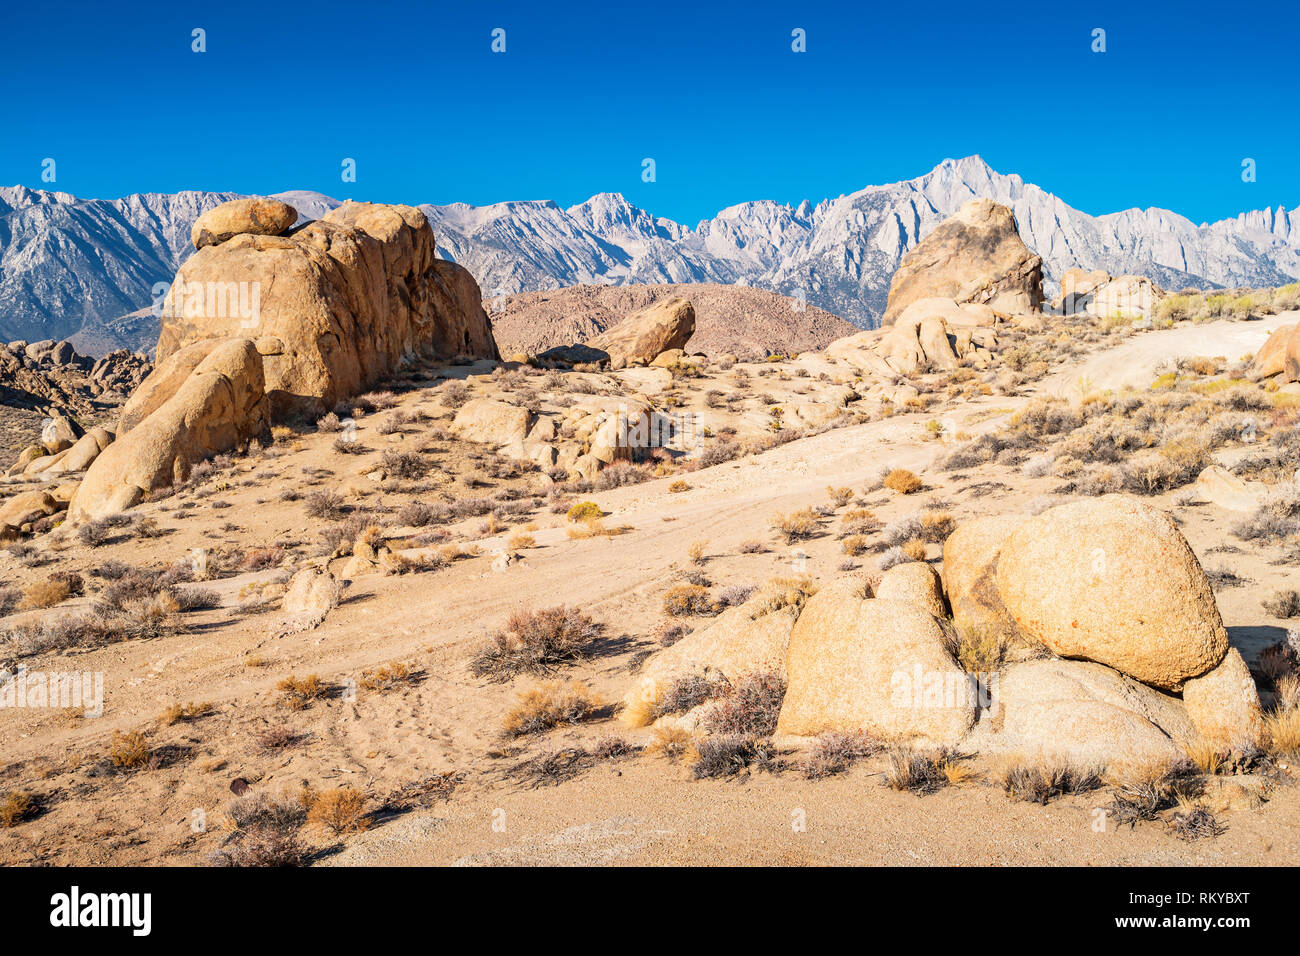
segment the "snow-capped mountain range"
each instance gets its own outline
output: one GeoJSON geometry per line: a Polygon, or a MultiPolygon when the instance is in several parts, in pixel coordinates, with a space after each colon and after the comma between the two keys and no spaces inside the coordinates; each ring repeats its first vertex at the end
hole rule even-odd
{"type": "MultiPolygon", "coordinates": [[[[515,201],[486,205],[421,206],[435,230],[441,255],[461,263],[477,277],[486,297],[579,284],[705,282],[750,285],[796,296],[866,328],[879,321],[891,279],[902,255],[969,198],[986,196],[1014,209],[1023,239],[1044,258],[1049,287],[1070,266],[1146,275],[1167,288],[1280,285],[1300,279],[1300,207],[1257,210],[1201,226],[1173,212],[1152,208],[1092,217],[1020,177],[996,172],[977,156],[944,161],[922,177],[799,206],[757,200],[725,209],[693,229],[635,207],[617,193],[603,193],[566,209],[550,201],[515,201]]],[[[189,227],[201,212],[237,195],[206,192],[134,195],[118,200],[90,200],[20,187],[0,188],[0,338],[33,340],[73,336],[84,328],[100,330],[152,303],[154,284],[169,281],[189,253],[189,227]]],[[[317,192],[278,193],[307,219],[317,217],[340,202],[317,192]]],[[[152,345],[149,321],[130,324],[133,346],[152,345]]]]}

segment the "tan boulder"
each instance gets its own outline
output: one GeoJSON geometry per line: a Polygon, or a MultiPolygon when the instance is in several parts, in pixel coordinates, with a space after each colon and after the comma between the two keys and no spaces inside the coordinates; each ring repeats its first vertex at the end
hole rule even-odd
{"type": "Polygon", "coordinates": [[[587,347],[608,354],[610,368],[619,369],[629,365],[648,365],[662,353],[674,349],[682,349],[695,331],[695,312],[690,302],[681,296],[658,301],[630,315],[611,328],[585,343],[587,347]]]}
{"type": "Polygon", "coordinates": [[[1183,699],[1191,722],[1201,737],[1214,743],[1224,744],[1245,749],[1258,744],[1262,734],[1262,713],[1256,684],[1238,650],[1231,647],[1220,664],[1204,675],[1187,681],[1183,689],[1183,699]]]}
{"type": "Polygon", "coordinates": [[[495,359],[499,356],[475,281],[460,265],[435,259],[434,235],[423,213],[412,207],[348,202],[289,236],[242,234],[199,250],[182,265],[166,297],[157,352],[160,362],[194,342],[235,336],[253,338],[262,357],[273,420],[322,414],[339,402],[369,389],[404,363],[420,356],[450,358],[457,355],[495,359]]]}
{"type": "Polygon", "coordinates": [[[811,736],[826,731],[864,732],[890,739],[926,745],[956,745],[974,722],[976,696],[973,684],[946,653],[943,629],[925,607],[894,600],[861,597],[861,583],[850,579],[833,583],[809,599],[792,632],[787,659],[788,688],[776,730],[780,735],[811,736]]]}
{"type": "Polygon", "coordinates": [[[34,462],[41,458],[50,455],[45,447],[39,444],[34,444],[25,447],[14,464],[5,472],[9,476],[14,476],[23,473],[34,462]]]}
{"type": "Polygon", "coordinates": [[[1248,376],[1256,381],[1276,375],[1282,375],[1284,381],[1293,381],[1300,380],[1300,323],[1276,328],[1255,355],[1248,376]]]}
{"type": "Polygon", "coordinates": [[[1077,661],[1043,660],[1012,664],[990,680],[987,708],[965,745],[981,752],[1012,755],[1027,762],[1062,762],[1075,768],[1120,769],[1177,761],[1183,754],[1183,746],[1195,736],[1186,707],[1176,698],[1132,680],[1101,664],[1077,661]]]}
{"type": "Polygon", "coordinates": [[[928,563],[920,561],[910,561],[890,568],[883,573],[875,590],[876,599],[895,600],[924,608],[937,618],[946,618],[947,610],[942,590],[940,577],[928,563]]]}
{"type": "Polygon", "coordinates": [[[943,552],[943,580],[947,598],[958,626],[1003,634],[1016,632],[1016,623],[999,596],[996,578],[997,561],[1005,541],[1026,519],[1021,516],[990,516],[962,522],[945,541],[943,552]]]}
{"type": "Polygon", "coordinates": [[[326,569],[315,567],[302,569],[290,579],[282,603],[282,610],[290,614],[307,614],[318,615],[322,617],[339,604],[341,593],[341,585],[326,569]]]}
{"type": "MultiPolygon", "coordinates": [[[[119,425],[118,437],[93,460],[69,509],[73,521],[94,519],[120,512],[139,502],[150,491],[186,480],[194,463],[245,445],[254,438],[269,440],[269,422],[261,359],[250,339],[227,339],[196,343],[196,348],[207,352],[169,397],[154,389],[149,392],[153,410],[128,430],[119,425]]],[[[177,382],[170,361],[163,361],[156,372],[171,384],[177,382]]],[[[187,364],[193,355],[186,353],[182,364],[187,364]]]]}
{"type": "Polygon", "coordinates": [[[1121,494],[1061,505],[1026,520],[1004,543],[996,571],[998,592],[1020,629],[1063,657],[1097,661],[1154,686],[1173,691],[1219,664],[1227,650],[1227,637],[1208,579],[1178,528],[1167,514],[1121,494]]]}
{"type": "Polygon", "coordinates": [[[458,411],[450,429],[461,438],[471,441],[501,446],[516,442],[523,443],[527,437],[532,420],[532,415],[527,408],[487,399],[474,399],[465,403],[458,411]]]}
{"type": "Polygon", "coordinates": [[[1239,478],[1219,465],[1211,465],[1203,470],[1191,488],[1199,496],[1210,503],[1227,510],[1246,512],[1253,511],[1260,505],[1267,493],[1268,487],[1260,482],[1251,482],[1239,478]]]}
{"type": "Polygon", "coordinates": [[[294,208],[279,200],[263,197],[255,197],[229,201],[219,205],[200,215],[193,225],[191,231],[191,240],[196,250],[222,243],[240,234],[249,234],[277,236],[291,228],[297,220],[298,214],[294,208]]]}
{"type": "Polygon", "coordinates": [[[910,304],[926,297],[942,297],[959,303],[978,302],[1004,313],[1031,312],[1042,303],[1042,259],[1030,251],[1019,236],[1011,209],[987,199],[972,199],[961,206],[958,212],[940,224],[902,259],[892,279],[882,326],[892,325],[910,304]]]}
{"type": "Polygon", "coordinates": [[[47,470],[52,473],[63,473],[85,470],[114,439],[114,433],[100,425],[89,430],[78,442],[65,452],[59,460],[47,470]]]}
{"type": "Polygon", "coordinates": [[[632,726],[643,726],[650,722],[653,707],[674,680],[690,676],[710,676],[734,680],[751,673],[774,673],[785,679],[787,648],[799,611],[790,607],[753,617],[757,604],[750,603],[726,610],[709,624],[650,657],[643,664],[635,681],[625,695],[625,722],[632,726]]]}
{"type": "Polygon", "coordinates": [[[1085,312],[1102,318],[1119,317],[1130,319],[1142,318],[1154,314],[1163,292],[1147,277],[1126,275],[1114,278],[1093,290],[1085,306],[1085,312]]]}
{"type": "Polygon", "coordinates": [[[1097,288],[1109,282],[1112,277],[1102,269],[1089,271],[1076,267],[1067,270],[1061,277],[1060,286],[1060,293],[1056,301],[1058,308],[1066,314],[1073,314],[1083,311],[1097,288]]]}
{"type": "Polygon", "coordinates": [[[16,529],[62,510],[64,505],[43,489],[18,493],[0,504],[0,525],[16,529]]]}

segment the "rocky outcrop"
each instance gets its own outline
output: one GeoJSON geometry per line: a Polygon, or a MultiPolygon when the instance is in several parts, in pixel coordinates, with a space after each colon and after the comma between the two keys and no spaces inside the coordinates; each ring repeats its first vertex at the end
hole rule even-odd
{"type": "Polygon", "coordinates": [[[997,592],[1020,629],[1060,656],[1101,662],[1152,686],[1173,691],[1220,664],[1228,649],[1227,635],[1207,577],[1175,523],[1164,513],[1128,497],[1110,495],[1062,505],[1025,520],[1003,543],[996,572],[997,592]]]}
{"type": "Polygon", "coordinates": [[[996,311],[1008,314],[1036,311],[1042,301],[1042,260],[1021,241],[1013,212],[1008,207],[986,199],[969,200],[903,257],[893,277],[881,326],[892,325],[911,304],[925,298],[940,297],[959,303],[987,304],[996,311]]]}
{"type": "Polygon", "coordinates": [[[607,360],[611,369],[620,369],[630,365],[648,365],[662,353],[675,349],[683,349],[695,330],[695,312],[690,302],[683,298],[675,297],[659,301],[627,317],[617,325],[583,344],[588,348],[607,355],[607,360]]]}
{"type": "Polygon", "coordinates": [[[269,236],[282,235],[292,227],[298,218],[297,210],[285,203],[271,198],[256,197],[225,202],[201,214],[195,221],[191,230],[191,241],[196,250],[221,243],[241,234],[265,235],[269,236]]]}
{"type": "Polygon", "coordinates": [[[827,347],[827,357],[856,369],[860,373],[888,377],[910,374],[923,369],[943,370],[955,368],[963,361],[980,368],[989,366],[993,358],[992,349],[997,345],[996,314],[988,305],[960,304],[950,299],[931,297],[910,304],[893,324],[881,330],[864,332],[838,340],[827,347]]]}
{"type": "Polygon", "coordinates": [[[826,731],[863,732],[920,745],[954,745],[965,735],[974,721],[977,696],[973,684],[947,654],[943,630],[927,608],[905,601],[864,597],[861,582],[846,578],[822,589],[808,601],[791,634],[787,662],[788,688],[778,721],[777,734],[808,737],[826,731]]]}
{"type": "Polygon", "coordinates": [[[1258,744],[1263,731],[1260,701],[1254,679],[1237,648],[1230,648],[1220,664],[1204,675],[1187,681],[1183,690],[1183,697],[1189,717],[1198,734],[1204,739],[1215,744],[1247,749],[1258,744]]]}
{"type": "Polygon", "coordinates": [[[499,356],[472,278],[454,263],[436,261],[434,235],[421,211],[408,206],[346,203],[288,236],[242,233],[199,250],[180,268],[165,301],[157,353],[160,362],[187,345],[205,340],[237,336],[252,339],[263,362],[267,393],[273,419],[318,415],[375,384],[411,358],[462,355],[494,359],[499,356]]]}
{"type": "Polygon", "coordinates": [[[254,438],[269,439],[269,416],[261,358],[252,340],[236,338],[196,342],[165,359],[124,413],[116,440],[95,458],[68,509],[73,522],[103,517],[130,508],[153,490],[186,480],[193,465],[215,454],[245,446],[254,438]]]}

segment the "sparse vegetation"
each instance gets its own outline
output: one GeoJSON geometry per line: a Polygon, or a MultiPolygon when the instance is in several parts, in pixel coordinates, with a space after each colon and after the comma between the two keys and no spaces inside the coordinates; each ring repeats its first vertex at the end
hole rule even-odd
{"type": "Polygon", "coordinates": [[[535,611],[516,611],[510,616],[505,627],[494,635],[492,643],[473,659],[470,666],[471,674],[503,683],[521,673],[545,674],[562,665],[574,662],[590,653],[592,643],[602,632],[603,626],[576,609],[559,606],[535,611]]]}

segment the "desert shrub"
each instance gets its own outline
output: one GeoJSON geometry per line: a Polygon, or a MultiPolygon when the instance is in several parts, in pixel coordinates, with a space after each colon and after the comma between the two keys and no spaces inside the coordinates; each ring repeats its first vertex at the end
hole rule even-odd
{"type": "Polygon", "coordinates": [[[670,760],[675,760],[689,756],[696,748],[696,739],[694,735],[681,727],[667,725],[654,728],[652,739],[646,750],[648,754],[662,756],[670,760]]]}
{"type": "Polygon", "coordinates": [[[855,493],[851,487],[827,487],[827,493],[830,500],[836,507],[843,507],[853,500],[855,493]]]}
{"type": "Polygon", "coordinates": [[[372,669],[364,669],[358,681],[358,686],[366,690],[382,693],[415,682],[419,675],[408,664],[399,661],[372,669]]]}
{"type": "Polygon", "coordinates": [[[38,814],[40,807],[40,802],[34,794],[26,791],[12,791],[0,796],[0,829],[10,829],[38,814]]]}
{"type": "Polygon", "coordinates": [[[1300,592],[1289,589],[1283,589],[1275,592],[1262,602],[1263,609],[1275,618],[1285,619],[1300,616],[1300,592]]]}
{"type": "Polygon", "coordinates": [[[527,533],[522,531],[516,531],[507,539],[507,547],[516,550],[522,550],[536,547],[536,540],[533,535],[527,533]]]}
{"type": "Polygon", "coordinates": [[[602,518],[604,513],[594,501],[583,501],[572,505],[567,512],[566,518],[573,523],[602,518]]]}
{"type": "Polygon", "coordinates": [[[746,736],[730,735],[718,737],[708,737],[701,740],[695,745],[695,759],[692,766],[692,773],[695,779],[712,779],[732,776],[744,771],[752,765],[758,765],[765,769],[777,769],[779,765],[773,747],[769,741],[746,736]]]}
{"type": "Polygon", "coordinates": [[[359,440],[345,436],[335,440],[332,446],[335,452],[347,455],[359,455],[368,453],[371,450],[359,440]]]}
{"type": "Polygon", "coordinates": [[[301,710],[310,707],[315,701],[332,697],[333,687],[315,674],[299,679],[294,674],[280,681],[275,687],[281,694],[280,705],[293,710],[301,710]]]}
{"type": "Polygon", "coordinates": [[[802,608],[809,598],[819,590],[809,574],[796,577],[780,576],[770,579],[765,585],[760,598],[760,602],[755,612],[756,617],[788,607],[802,608]]]}
{"type": "Polygon", "coordinates": [[[438,395],[443,404],[450,408],[459,408],[470,398],[470,388],[465,382],[457,380],[450,380],[438,390],[438,395]]]}
{"type": "Polygon", "coordinates": [[[73,594],[72,584],[66,576],[52,575],[46,579],[34,582],[24,589],[22,607],[29,609],[42,609],[52,607],[70,598],[73,594]]]}
{"type": "Polygon", "coordinates": [[[870,549],[870,539],[863,535],[851,535],[841,540],[841,548],[844,553],[851,556],[858,556],[870,549]]]}
{"type": "Polygon", "coordinates": [[[434,522],[439,514],[438,510],[423,501],[411,500],[406,502],[397,510],[396,517],[400,525],[415,527],[424,527],[434,522]]]}
{"type": "Polygon", "coordinates": [[[706,562],[706,552],[708,544],[706,540],[692,542],[688,550],[688,557],[691,562],[698,565],[706,562]]]}
{"type": "Polygon", "coordinates": [[[576,681],[568,682],[556,681],[539,684],[520,693],[515,703],[505,716],[504,729],[506,734],[516,737],[545,731],[563,723],[576,724],[600,708],[602,704],[586,685],[576,681]]]}
{"type": "Polygon", "coordinates": [[[883,744],[866,734],[835,731],[826,731],[815,737],[803,768],[804,777],[815,780],[845,772],[858,760],[869,757],[881,750],[883,744]]]}
{"type": "Polygon", "coordinates": [[[739,445],[734,442],[724,439],[713,442],[701,452],[696,459],[700,468],[705,468],[715,466],[733,460],[742,454],[742,450],[739,445]]]}
{"type": "Polygon", "coordinates": [[[814,536],[820,529],[820,520],[817,514],[809,507],[792,513],[778,513],[769,518],[769,525],[788,543],[814,536]]]}
{"type": "Polygon", "coordinates": [[[741,543],[738,547],[738,553],[744,554],[765,553],[768,551],[767,545],[762,541],[757,539],[750,539],[741,543]]]}
{"type": "Polygon", "coordinates": [[[757,672],[744,675],[726,684],[716,696],[717,702],[704,719],[704,728],[710,733],[727,736],[768,737],[774,732],[786,691],[786,680],[777,672],[757,672]]]}
{"type": "Polygon", "coordinates": [[[370,819],[366,807],[368,800],[366,794],[349,786],[345,785],[334,789],[311,795],[307,822],[329,830],[337,835],[368,829],[370,819]]]}
{"type": "Polygon", "coordinates": [[[267,752],[282,750],[300,743],[303,739],[303,735],[291,728],[283,725],[274,725],[254,734],[254,742],[259,749],[267,752]]]}
{"type": "Polygon", "coordinates": [[[417,479],[425,476],[429,470],[431,464],[419,455],[413,452],[404,452],[393,449],[389,449],[384,452],[380,460],[380,466],[389,477],[405,479],[417,479]]]}
{"type": "Polygon", "coordinates": [[[0,616],[7,615],[18,605],[22,598],[22,593],[19,589],[12,587],[0,587],[0,616]]]}
{"type": "Polygon", "coordinates": [[[214,705],[210,703],[196,703],[192,701],[184,704],[178,703],[167,706],[159,717],[159,723],[165,726],[169,726],[182,722],[189,722],[211,716],[215,711],[214,705]]]}
{"type": "Polygon", "coordinates": [[[727,681],[718,674],[710,674],[688,673],[672,679],[660,693],[650,709],[647,722],[654,721],[663,716],[684,713],[720,695],[727,686],[727,681]]]}
{"type": "Polygon", "coordinates": [[[1220,836],[1228,829],[1220,824],[1214,814],[1204,806],[1192,805],[1177,810],[1171,814],[1167,824],[1171,833],[1180,840],[1189,841],[1220,836]]]}
{"type": "Polygon", "coordinates": [[[107,523],[101,520],[92,520],[82,525],[77,532],[78,541],[89,547],[99,547],[112,539],[112,529],[107,523]]]}
{"type": "Polygon", "coordinates": [[[317,430],[323,433],[333,433],[339,431],[341,427],[341,421],[339,416],[333,412],[329,412],[324,416],[316,421],[317,430]]]}
{"type": "Polygon", "coordinates": [[[870,509],[861,508],[848,511],[841,518],[839,532],[840,536],[864,536],[880,529],[881,523],[870,509]]]}
{"type": "Polygon", "coordinates": [[[905,469],[892,469],[882,482],[885,487],[905,495],[914,493],[923,487],[923,481],[914,473],[905,469]]]}
{"type": "Polygon", "coordinates": [[[942,510],[931,510],[922,513],[920,517],[921,536],[924,541],[935,543],[943,543],[957,527],[956,521],[949,512],[942,510]]]}
{"type": "Polygon", "coordinates": [[[991,674],[1001,669],[1013,640],[1012,635],[993,626],[976,626],[960,620],[953,627],[945,628],[945,636],[948,652],[967,674],[991,674]]]}
{"type": "Polygon", "coordinates": [[[1300,490],[1288,489],[1275,492],[1265,499],[1249,517],[1233,527],[1233,532],[1244,540],[1278,541],[1300,532],[1300,490]]]}
{"type": "Polygon", "coordinates": [[[1003,772],[1001,780],[1005,792],[1013,799],[1046,805],[1051,799],[1068,794],[1089,792],[1098,789],[1101,784],[1101,772],[1093,768],[1075,768],[1062,763],[1036,764],[1014,763],[1003,772]]]}
{"type": "Polygon", "coordinates": [[[304,500],[305,509],[308,517],[326,520],[336,520],[343,517],[345,513],[344,497],[335,492],[327,490],[318,490],[308,495],[304,500]]]}
{"type": "Polygon", "coordinates": [[[600,470],[594,481],[594,488],[598,491],[610,490],[620,487],[642,483],[655,477],[652,467],[645,465],[639,465],[624,461],[617,461],[600,470]]]}
{"type": "Polygon", "coordinates": [[[150,750],[145,735],[138,731],[124,733],[115,730],[107,757],[114,768],[125,770],[135,770],[145,767],[149,762],[150,750]]]}
{"type": "Polygon", "coordinates": [[[887,751],[887,766],[884,773],[885,783],[892,789],[911,792],[922,795],[935,792],[948,784],[959,782],[968,775],[960,763],[962,757],[953,750],[945,748],[932,752],[923,752],[904,747],[894,747],[887,751]]]}
{"type": "Polygon", "coordinates": [[[1190,763],[1180,762],[1167,764],[1155,764],[1135,769],[1124,778],[1117,781],[1111,792],[1112,801],[1108,809],[1110,817],[1116,821],[1117,826],[1127,824],[1132,828],[1137,822],[1155,819],[1161,813],[1200,796],[1204,789],[1203,778],[1190,763]]]}
{"type": "Polygon", "coordinates": [[[717,608],[706,587],[694,584],[673,585],[665,594],[663,606],[665,613],[674,616],[714,614],[717,608]]]}
{"type": "Polygon", "coordinates": [[[472,660],[470,668],[473,675],[500,682],[508,680],[520,673],[548,673],[556,667],[585,657],[590,651],[592,642],[602,633],[603,626],[576,609],[559,606],[535,611],[517,611],[511,614],[504,628],[494,635],[492,643],[472,660]]]}
{"type": "Polygon", "coordinates": [[[756,590],[755,586],[747,584],[734,584],[722,588],[717,595],[717,603],[722,606],[731,607],[743,604],[750,599],[756,590]]]}
{"type": "Polygon", "coordinates": [[[239,572],[256,572],[278,567],[283,564],[287,554],[284,548],[279,546],[257,547],[251,548],[244,553],[236,566],[239,572]]]}

